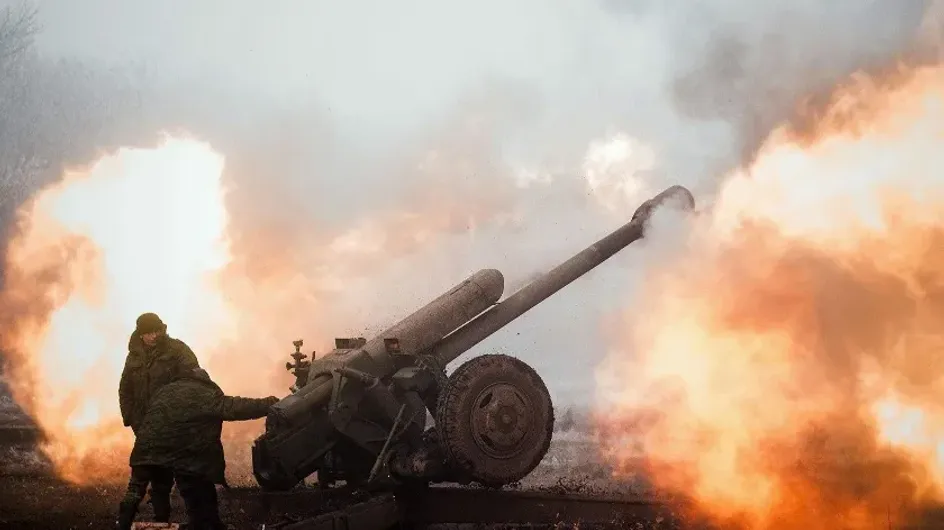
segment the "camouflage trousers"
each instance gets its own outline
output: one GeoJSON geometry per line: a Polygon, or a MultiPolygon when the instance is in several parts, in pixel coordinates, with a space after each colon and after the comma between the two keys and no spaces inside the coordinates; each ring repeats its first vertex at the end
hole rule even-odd
{"type": "Polygon", "coordinates": [[[200,476],[181,473],[177,473],[176,478],[178,489],[185,503],[189,523],[188,530],[218,530],[227,528],[220,519],[216,486],[213,482],[200,476]]]}
{"type": "Polygon", "coordinates": [[[170,502],[170,496],[174,483],[174,474],[171,469],[159,466],[132,466],[131,475],[126,492],[120,504],[119,510],[118,529],[130,529],[130,528],[150,484],[151,490],[150,496],[156,522],[169,522],[171,509],[170,502]]]}

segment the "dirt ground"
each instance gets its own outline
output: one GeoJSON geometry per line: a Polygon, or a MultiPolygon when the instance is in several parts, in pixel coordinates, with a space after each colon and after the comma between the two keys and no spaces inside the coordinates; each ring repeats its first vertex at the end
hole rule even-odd
{"type": "MultiPolygon", "coordinates": [[[[107,529],[113,526],[119,500],[125,491],[121,486],[80,487],[63,483],[55,478],[20,475],[2,475],[0,482],[0,528],[12,530],[17,529],[43,530],[88,529],[107,529]]],[[[247,502],[244,495],[236,496],[220,490],[220,510],[223,520],[237,530],[248,529],[258,530],[267,520],[257,503],[247,502]]],[[[173,508],[172,521],[185,523],[186,517],[181,499],[175,489],[171,499],[173,508]]],[[[149,504],[143,503],[137,520],[152,520],[153,513],[149,504]]]]}
{"type": "MultiPolygon", "coordinates": [[[[0,529],[64,530],[69,529],[104,529],[112,526],[124,488],[120,485],[98,486],[77,486],[65,483],[53,477],[47,463],[27,446],[0,447],[0,529]]],[[[517,487],[526,490],[548,490],[562,493],[567,492],[637,495],[644,491],[639,482],[616,483],[603,468],[591,461],[575,462],[576,454],[585,453],[579,442],[566,440],[554,444],[545,462],[517,487]]],[[[258,530],[264,522],[271,522],[281,516],[277,513],[264,514],[260,502],[247,495],[247,488],[242,487],[230,492],[220,489],[220,508],[222,519],[236,530],[249,529],[258,530]]],[[[173,521],[184,522],[186,518],[182,500],[175,490],[172,496],[173,521]]],[[[150,505],[143,503],[138,520],[150,520],[152,513],[150,505]]]]}
{"type": "MultiPolygon", "coordinates": [[[[0,528],[5,530],[24,529],[48,530],[59,529],[105,529],[113,527],[119,501],[124,493],[123,485],[78,486],[61,481],[54,476],[47,461],[26,445],[0,446],[0,528]]],[[[235,502],[223,492],[221,496],[221,513],[227,522],[233,524],[237,529],[248,528],[258,529],[263,520],[256,521],[247,516],[245,502],[235,502]]],[[[175,490],[172,499],[174,521],[182,522],[186,520],[182,500],[175,490]]],[[[143,503],[138,520],[150,520],[153,514],[149,504],[143,503]]]]}
{"type": "MultiPolygon", "coordinates": [[[[0,529],[62,530],[105,529],[112,527],[118,504],[124,490],[122,485],[81,487],[63,483],[50,475],[42,460],[28,450],[20,449],[16,451],[7,448],[0,450],[0,529]]],[[[642,482],[616,482],[599,468],[590,464],[565,466],[550,456],[548,464],[540,466],[531,477],[517,487],[524,490],[548,490],[561,493],[573,493],[634,496],[646,493],[642,482]]],[[[241,487],[231,491],[220,490],[220,508],[222,519],[234,530],[259,530],[263,523],[278,520],[283,514],[272,512],[266,515],[258,498],[254,497],[250,488],[241,487]]],[[[936,508],[928,511],[922,521],[917,521],[907,530],[944,529],[944,510],[936,508]]],[[[172,495],[173,521],[182,522],[186,520],[182,501],[176,491],[172,495]]],[[[137,520],[150,520],[152,513],[149,504],[143,504],[137,520]]],[[[883,522],[875,528],[887,529],[883,522]]]]}
{"type": "Polygon", "coordinates": [[[77,487],[62,483],[52,478],[23,475],[2,475],[0,482],[0,527],[7,529],[100,529],[107,528],[113,523],[118,501],[122,494],[121,487],[77,487]]]}

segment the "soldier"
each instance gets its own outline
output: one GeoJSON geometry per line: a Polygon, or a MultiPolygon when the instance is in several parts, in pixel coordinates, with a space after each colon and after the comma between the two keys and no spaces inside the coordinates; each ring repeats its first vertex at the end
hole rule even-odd
{"type": "MultiPolygon", "coordinates": [[[[192,350],[182,341],[169,337],[166,332],[166,326],[155,313],[144,313],[137,318],[136,327],[129,340],[128,353],[119,385],[119,404],[124,425],[130,427],[136,436],[149,402],[156,391],[171,380],[178,369],[191,370],[200,366],[192,350]]],[[[119,507],[118,528],[126,530],[130,527],[149,485],[151,486],[151,502],[157,522],[169,522],[171,509],[170,496],[173,485],[173,474],[170,469],[157,466],[132,466],[127,492],[119,507]]]]}
{"type": "Polygon", "coordinates": [[[130,457],[131,466],[158,466],[172,469],[180,492],[184,500],[191,530],[216,530],[225,528],[219,517],[216,484],[225,484],[225,461],[221,438],[222,422],[250,420],[264,417],[271,406],[278,402],[277,396],[260,399],[228,396],[212,381],[204,369],[178,371],[172,381],[158,390],[153,397],[147,412],[138,427],[136,442],[130,457]]]}

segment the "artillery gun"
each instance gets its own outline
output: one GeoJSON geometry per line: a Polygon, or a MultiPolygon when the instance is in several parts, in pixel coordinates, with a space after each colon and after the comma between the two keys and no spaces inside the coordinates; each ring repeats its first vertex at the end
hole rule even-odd
{"type": "Polygon", "coordinates": [[[495,269],[483,269],[372,339],[336,339],[334,350],[318,359],[305,360],[301,341],[295,341],[294,363],[285,365],[297,378],[292,393],[273,406],[266,419],[265,432],[253,442],[252,454],[254,474],[260,486],[269,491],[289,490],[316,472],[319,485],[327,487],[338,481],[367,487],[425,485],[436,482],[477,483],[494,488],[519,481],[534,470],[548,452],[554,424],[553,404],[545,384],[533,368],[517,358],[501,354],[485,354],[466,361],[447,377],[445,367],[471,348],[644,235],[645,226],[654,208],[668,200],[679,200],[687,210],[695,206],[690,191],[674,185],[640,206],[629,222],[500,302],[504,289],[504,275],[495,269]],[[427,415],[433,416],[434,426],[427,428],[427,415]]]}

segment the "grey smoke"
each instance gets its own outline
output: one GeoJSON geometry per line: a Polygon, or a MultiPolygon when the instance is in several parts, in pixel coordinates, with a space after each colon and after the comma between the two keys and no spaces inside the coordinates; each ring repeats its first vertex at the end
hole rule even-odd
{"type": "MultiPolygon", "coordinates": [[[[710,196],[723,173],[745,160],[770,128],[788,118],[799,99],[821,92],[853,71],[888,64],[907,48],[927,2],[917,0],[752,2],[525,0],[514,2],[369,1],[329,2],[290,0],[265,5],[245,0],[86,0],[82,2],[41,2],[37,51],[46,66],[69,57],[98,72],[120,71],[135,97],[122,116],[92,127],[70,159],[120,145],[152,142],[160,129],[183,128],[209,141],[227,156],[239,237],[257,242],[273,232],[288,237],[285,247],[267,249],[268,258],[290,264],[306,275],[309,254],[297,250],[344,232],[379,211],[414,211],[429,206],[420,190],[432,188],[445,200],[496,198],[487,210],[465,213],[439,238],[379,267],[344,293],[321,294],[338,312],[330,317],[343,337],[348,330],[378,329],[484,266],[504,271],[510,291],[535,272],[546,270],[626,221],[637,204],[627,204],[625,216],[600,209],[578,173],[589,142],[619,130],[653,147],[658,164],[648,183],[655,190],[676,182],[692,187],[699,202],[710,196]],[[514,182],[523,171],[547,177],[520,187],[514,182]]],[[[632,294],[635,278],[631,271],[646,248],[644,243],[613,259],[481,345],[476,352],[497,349],[516,354],[537,366],[559,401],[585,403],[592,399],[593,367],[604,356],[603,321],[632,294]]]]}

